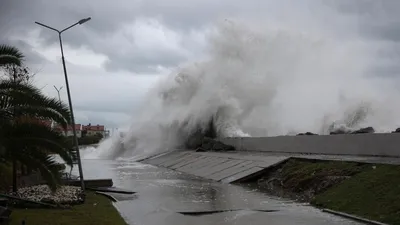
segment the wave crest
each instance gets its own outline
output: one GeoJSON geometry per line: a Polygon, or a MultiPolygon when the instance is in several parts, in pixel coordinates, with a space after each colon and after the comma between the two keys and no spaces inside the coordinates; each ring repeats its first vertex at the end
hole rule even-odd
{"type": "Polygon", "coordinates": [[[153,154],[157,152],[172,150],[182,146],[189,137],[197,132],[204,134],[210,130],[210,121],[213,121],[214,134],[220,137],[247,136],[270,136],[298,132],[311,131],[317,133],[328,133],[332,122],[337,120],[348,127],[355,127],[365,122],[373,122],[378,120],[370,120],[372,109],[377,110],[376,100],[382,97],[374,82],[364,76],[371,67],[371,55],[366,53],[366,45],[360,42],[340,41],[315,33],[308,33],[282,28],[268,28],[264,25],[258,26],[235,21],[225,20],[215,26],[210,35],[207,56],[201,61],[182,66],[168,76],[162,78],[148,94],[139,114],[134,115],[134,122],[124,137],[117,137],[111,149],[104,150],[110,158],[153,154]],[[353,100],[343,103],[342,96],[351,96],[353,100]],[[368,102],[368,107],[359,106],[359,102],[368,102]]]}

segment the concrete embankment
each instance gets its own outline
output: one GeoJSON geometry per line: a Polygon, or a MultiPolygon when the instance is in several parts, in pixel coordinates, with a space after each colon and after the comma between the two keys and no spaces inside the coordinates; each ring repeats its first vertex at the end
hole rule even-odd
{"type": "Polygon", "coordinates": [[[245,182],[253,188],[275,195],[304,202],[311,202],[314,206],[347,213],[347,217],[360,221],[366,221],[370,224],[383,224],[373,221],[368,221],[363,218],[381,221],[390,224],[400,224],[400,217],[396,213],[400,208],[398,201],[392,201],[399,193],[399,189],[393,184],[398,183],[400,159],[399,157],[387,157],[340,155],[306,154],[300,154],[258,151],[199,152],[193,151],[174,151],[143,160],[141,162],[182,172],[211,180],[227,183],[245,182]]]}
{"type": "Polygon", "coordinates": [[[336,135],[316,135],[288,136],[266,137],[254,137],[228,138],[220,139],[224,144],[233,145],[238,151],[254,151],[273,152],[322,154],[345,155],[383,156],[394,157],[400,157],[400,133],[379,133],[377,134],[358,134],[336,135]]]}
{"type": "Polygon", "coordinates": [[[367,163],[394,164],[400,165],[400,158],[365,156],[362,157],[358,156],[325,155],[315,154],[310,155],[302,154],[274,153],[266,152],[237,151],[223,152],[206,152],[184,151],[170,152],[150,158],[146,159],[140,162],[144,163],[175,170],[211,180],[228,183],[244,181],[251,178],[256,177],[272,167],[280,164],[291,158],[310,159],[328,161],[343,161],[367,163]]]}
{"type": "Polygon", "coordinates": [[[172,152],[150,158],[142,162],[168,168],[209,179],[231,183],[232,182],[239,181],[258,174],[272,166],[281,163],[290,158],[304,158],[318,160],[333,160],[350,161],[367,163],[390,164],[400,164],[400,134],[396,133],[383,133],[379,134],[360,134],[338,135],[315,135],[264,137],[225,138],[219,140],[225,144],[234,146],[237,150],[225,152],[204,152],[186,151],[172,152]]]}
{"type": "Polygon", "coordinates": [[[254,157],[250,155],[242,155],[222,153],[210,152],[178,151],[176,152],[172,152],[141,161],[145,163],[175,170],[193,175],[211,180],[224,182],[225,183],[229,183],[242,180],[243,179],[261,172],[267,168],[280,163],[289,158],[285,156],[276,156],[254,157]]]}

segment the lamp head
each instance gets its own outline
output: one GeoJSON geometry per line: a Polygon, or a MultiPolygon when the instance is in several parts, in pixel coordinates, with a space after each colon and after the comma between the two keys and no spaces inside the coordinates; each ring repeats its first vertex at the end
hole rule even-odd
{"type": "Polygon", "coordinates": [[[89,18],[82,19],[79,21],[77,22],[81,25],[86,22],[92,19],[90,18],[92,17],[87,17],[89,18]]]}

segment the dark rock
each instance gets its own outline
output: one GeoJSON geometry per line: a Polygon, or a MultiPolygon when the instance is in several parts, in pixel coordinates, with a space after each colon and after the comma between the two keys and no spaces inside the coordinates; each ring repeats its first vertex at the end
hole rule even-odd
{"type": "Polygon", "coordinates": [[[347,133],[343,130],[334,130],[336,131],[332,131],[331,130],[330,135],[342,134],[346,134],[347,133]]]}
{"type": "Polygon", "coordinates": [[[366,128],[362,128],[354,131],[347,131],[342,129],[338,129],[330,132],[331,135],[342,134],[358,134],[371,133],[375,133],[375,131],[373,127],[364,127],[366,128]]]}
{"type": "Polygon", "coordinates": [[[204,137],[202,141],[201,145],[196,148],[196,151],[202,152],[207,151],[231,151],[236,149],[233,146],[229,145],[227,145],[217,140],[205,137],[204,137]]]}
{"type": "Polygon", "coordinates": [[[362,128],[358,130],[351,132],[351,134],[357,134],[370,133],[374,133],[375,131],[373,127],[365,127],[367,128],[362,128]]]}
{"type": "Polygon", "coordinates": [[[203,129],[199,127],[193,131],[193,133],[188,134],[184,142],[184,145],[186,149],[195,149],[201,146],[203,143],[204,138],[209,138],[213,139],[217,138],[217,133],[214,121],[214,118],[211,118],[209,122],[207,128],[203,129]]]}
{"type": "Polygon", "coordinates": [[[319,135],[311,132],[307,132],[305,133],[301,133],[297,134],[297,136],[306,135],[319,135]]]}
{"type": "Polygon", "coordinates": [[[400,128],[397,128],[396,130],[391,133],[400,133],[400,128]]]}

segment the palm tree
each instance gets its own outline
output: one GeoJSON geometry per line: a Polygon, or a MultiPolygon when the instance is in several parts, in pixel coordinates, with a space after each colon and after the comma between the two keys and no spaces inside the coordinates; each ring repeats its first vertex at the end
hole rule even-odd
{"type": "Polygon", "coordinates": [[[11,46],[5,45],[0,45],[0,66],[3,66],[11,64],[14,65],[20,66],[24,57],[22,53],[16,48],[11,46]]]}
{"type": "MultiPolygon", "coordinates": [[[[38,169],[43,177],[49,184],[52,188],[56,187],[60,180],[60,168],[55,160],[50,154],[58,154],[68,165],[72,166],[75,159],[75,153],[72,149],[71,143],[64,136],[42,123],[42,121],[52,120],[59,124],[65,129],[69,121],[70,115],[68,108],[55,99],[46,97],[41,94],[39,90],[31,85],[20,84],[9,81],[0,81],[0,128],[3,132],[0,136],[2,139],[2,145],[5,150],[5,158],[8,160],[17,161],[29,167],[38,169]]],[[[13,186],[13,191],[16,191],[16,176],[14,173],[13,186]]],[[[16,165],[14,171],[16,174],[16,165]]]]}
{"type": "MultiPolygon", "coordinates": [[[[11,80],[0,80],[0,151],[3,150],[3,159],[13,162],[13,191],[17,191],[16,168],[16,161],[31,168],[39,170],[41,175],[48,183],[51,188],[55,189],[59,183],[61,175],[61,169],[58,164],[52,156],[52,154],[59,154],[65,163],[71,166],[76,158],[75,154],[68,139],[50,127],[43,124],[42,121],[54,121],[65,129],[69,122],[70,114],[67,106],[59,102],[55,99],[46,97],[35,87],[29,84],[25,84],[11,80]]],[[[0,65],[20,64],[23,57],[16,48],[5,46],[0,46],[0,65]]]]}

